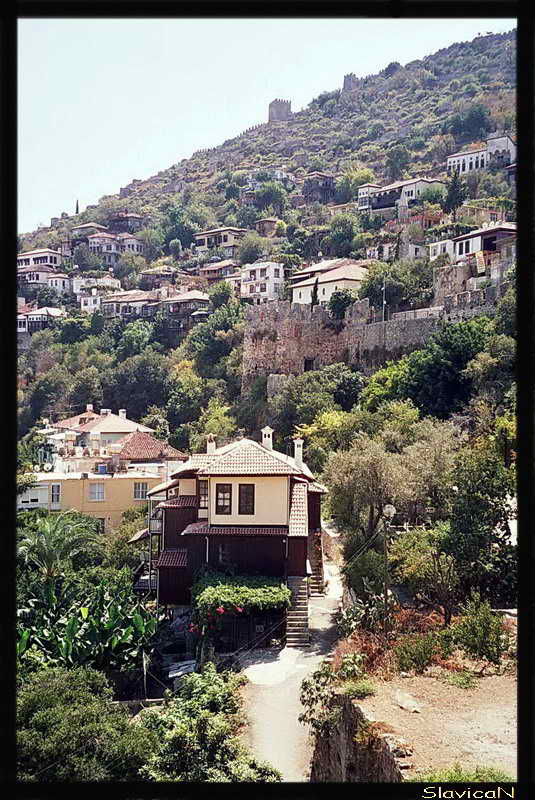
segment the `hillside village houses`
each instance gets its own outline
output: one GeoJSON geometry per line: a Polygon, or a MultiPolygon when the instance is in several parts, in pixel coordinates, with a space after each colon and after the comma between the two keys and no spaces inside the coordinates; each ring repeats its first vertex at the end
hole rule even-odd
{"type": "Polygon", "coordinates": [[[501,134],[495,133],[488,137],[484,146],[457,152],[447,157],[446,169],[449,176],[456,171],[462,175],[468,172],[483,169],[493,165],[501,167],[506,167],[516,162],[516,144],[508,134],[501,134]]]}
{"type": "MultiPolygon", "coordinates": [[[[260,574],[280,577],[299,595],[306,597],[304,609],[298,613],[294,603],[288,611],[280,612],[286,628],[288,646],[298,646],[309,641],[307,608],[309,591],[322,591],[324,578],[321,538],[321,497],[325,492],[303,460],[303,439],[294,439],[294,456],[286,455],[273,449],[273,430],[267,426],[262,431],[261,443],[245,438],[217,447],[213,435],[208,438],[206,453],[192,455],[163,483],[147,492],[150,501],[146,533],[151,543],[147,577],[149,585],[153,585],[151,571],[155,572],[156,595],[158,603],[172,609],[191,602],[190,592],[196,572],[204,566],[217,570],[233,568],[237,574],[254,575],[260,574]]],[[[231,649],[237,634],[235,630],[223,628],[220,643],[223,648],[231,649]]],[[[260,619],[251,632],[241,632],[247,638],[264,630],[268,633],[274,620],[260,619]]]]}
{"type": "Polygon", "coordinates": [[[221,249],[228,258],[234,258],[237,254],[239,243],[248,230],[232,226],[230,227],[224,227],[203,231],[195,234],[195,252],[200,255],[216,248],[221,249]]]}
{"type": "Polygon", "coordinates": [[[17,333],[23,333],[32,334],[45,328],[49,327],[51,323],[65,316],[66,312],[63,309],[52,307],[33,308],[29,306],[25,306],[17,310],[17,333]]]}
{"type": "Polygon", "coordinates": [[[346,289],[351,290],[356,293],[368,273],[368,269],[361,265],[366,262],[353,262],[341,259],[348,262],[329,270],[315,273],[305,280],[292,284],[292,302],[303,304],[311,303],[314,287],[317,283],[319,305],[326,305],[334,292],[346,289]]]}
{"type": "Polygon", "coordinates": [[[39,248],[22,253],[17,256],[17,268],[28,267],[40,267],[45,266],[55,268],[61,265],[62,261],[62,256],[60,252],[49,248],[39,248]]]}
{"type": "Polygon", "coordinates": [[[282,295],[285,278],[285,274],[284,265],[279,262],[260,259],[251,264],[245,264],[242,269],[241,276],[241,297],[253,302],[258,305],[270,301],[279,299],[282,295]]]}

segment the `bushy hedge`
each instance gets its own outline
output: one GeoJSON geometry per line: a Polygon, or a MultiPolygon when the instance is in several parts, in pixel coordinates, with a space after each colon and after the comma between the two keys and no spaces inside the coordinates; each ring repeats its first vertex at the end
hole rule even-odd
{"type": "Polygon", "coordinates": [[[220,573],[210,573],[197,580],[192,589],[192,600],[197,621],[201,623],[205,623],[226,613],[237,614],[272,610],[286,607],[290,605],[291,592],[279,579],[265,576],[230,576],[220,573]]]}

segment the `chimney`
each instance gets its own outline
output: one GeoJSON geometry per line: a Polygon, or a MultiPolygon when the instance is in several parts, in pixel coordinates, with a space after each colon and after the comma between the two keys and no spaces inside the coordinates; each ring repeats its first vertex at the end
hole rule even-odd
{"type": "Polygon", "coordinates": [[[86,404],[86,411],[89,412],[93,412],[93,404],[86,404]]]}
{"type": "Polygon", "coordinates": [[[119,409],[119,417],[123,418],[121,419],[126,419],[126,409],[119,409]]]}
{"type": "Polygon", "coordinates": [[[269,426],[265,426],[261,431],[262,435],[262,445],[265,449],[269,450],[273,450],[273,439],[272,441],[273,430],[269,426]]]}
{"type": "Polygon", "coordinates": [[[100,411],[100,415],[103,416],[105,416],[111,414],[111,409],[102,408],[100,411]]]}
{"type": "Polygon", "coordinates": [[[216,445],[215,436],[212,434],[208,434],[207,437],[207,448],[206,452],[209,454],[214,453],[216,449],[216,445]]]}
{"type": "Polygon", "coordinates": [[[295,464],[298,468],[302,468],[303,464],[303,439],[299,438],[294,439],[294,456],[295,464]]]}

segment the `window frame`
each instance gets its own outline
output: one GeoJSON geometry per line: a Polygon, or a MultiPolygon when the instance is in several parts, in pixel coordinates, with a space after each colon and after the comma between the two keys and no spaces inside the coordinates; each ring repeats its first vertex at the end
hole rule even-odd
{"type": "Polygon", "coordinates": [[[135,500],[146,500],[147,498],[148,486],[148,482],[144,481],[134,481],[133,491],[133,495],[135,500]],[[145,490],[141,489],[141,494],[139,494],[138,487],[145,487],[145,490]]]}
{"type": "Polygon", "coordinates": [[[61,483],[52,483],[51,486],[51,501],[50,499],[51,504],[59,504],[61,501],[61,483]]]}
{"type": "Polygon", "coordinates": [[[255,512],[255,499],[256,492],[254,483],[238,483],[238,514],[241,515],[254,516],[255,512]],[[251,501],[251,497],[248,498],[242,497],[242,490],[252,490],[252,503],[251,501]]]}
{"type": "Polygon", "coordinates": [[[220,516],[228,516],[232,514],[232,483],[216,483],[215,488],[215,515],[220,516]],[[228,505],[222,506],[220,499],[220,495],[228,495],[228,505]],[[227,510],[220,510],[222,509],[229,509],[227,510]]]}
{"type": "Polygon", "coordinates": [[[199,505],[199,509],[208,509],[209,503],[209,494],[208,479],[199,479],[198,485],[199,505]],[[206,491],[201,491],[201,484],[203,489],[206,488],[206,491]]]}
{"type": "Polygon", "coordinates": [[[100,502],[105,501],[105,486],[104,482],[95,482],[89,484],[89,500],[92,502],[100,502]],[[94,489],[96,494],[101,494],[95,490],[100,489],[102,490],[102,496],[97,497],[92,495],[94,489]]]}

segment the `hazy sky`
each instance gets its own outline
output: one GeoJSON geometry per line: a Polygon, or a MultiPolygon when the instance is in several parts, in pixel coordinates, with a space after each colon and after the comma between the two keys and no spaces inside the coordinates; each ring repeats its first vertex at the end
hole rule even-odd
{"type": "Polygon", "coordinates": [[[18,44],[19,232],[29,231],[65,211],[73,214],[77,197],[81,210],[136,178],[144,179],[190,155],[198,148],[216,146],[252,125],[266,121],[269,101],[278,97],[292,100],[292,110],[301,110],[319,93],[341,87],[344,74],[353,71],[358,77],[378,71],[394,60],[404,64],[458,41],[469,41],[479,33],[510,31],[517,22],[513,19],[410,19],[267,19],[20,19],[18,44]]]}

